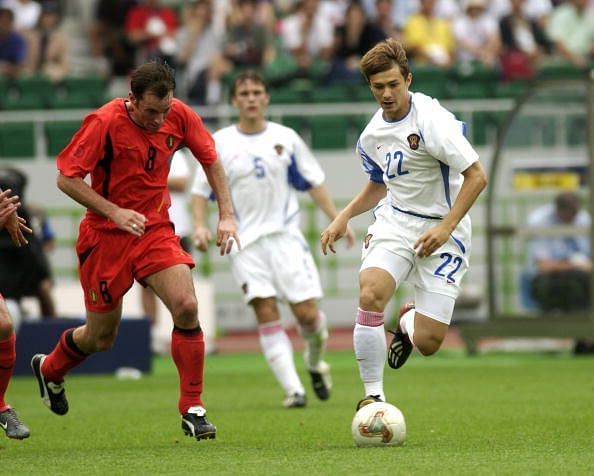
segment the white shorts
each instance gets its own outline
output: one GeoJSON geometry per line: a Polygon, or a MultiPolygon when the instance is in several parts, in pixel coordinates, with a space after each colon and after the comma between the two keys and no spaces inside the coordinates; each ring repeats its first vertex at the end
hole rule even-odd
{"type": "Polygon", "coordinates": [[[310,299],[320,299],[323,295],[319,275],[307,243],[302,234],[297,229],[264,236],[230,256],[232,274],[244,293],[244,301],[248,303],[255,298],[277,297],[292,303],[297,303],[310,299]]]}
{"type": "MultiPolygon", "coordinates": [[[[363,246],[361,270],[373,267],[383,269],[393,277],[398,287],[405,279],[417,289],[433,295],[447,296],[455,300],[459,293],[462,279],[468,269],[471,237],[470,219],[467,215],[454,231],[446,243],[428,257],[419,259],[413,248],[415,242],[426,230],[437,224],[438,220],[413,216],[396,210],[389,203],[385,203],[375,211],[376,221],[370,226],[363,246]]],[[[437,318],[446,307],[444,303],[437,305],[435,310],[425,309],[426,313],[417,307],[419,312],[443,322],[448,321],[452,316],[437,318]]],[[[431,301],[423,298],[424,303],[431,301]]]]}

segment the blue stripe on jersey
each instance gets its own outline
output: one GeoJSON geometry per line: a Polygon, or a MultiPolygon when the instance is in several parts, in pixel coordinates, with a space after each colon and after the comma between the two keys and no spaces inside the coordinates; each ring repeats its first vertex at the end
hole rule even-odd
{"type": "Polygon", "coordinates": [[[212,201],[214,202],[216,198],[214,191],[211,191],[210,196],[209,194],[208,200],[212,201]]]}
{"type": "Polygon", "coordinates": [[[442,177],[444,185],[445,197],[449,208],[451,209],[452,205],[451,204],[450,192],[449,175],[449,170],[450,170],[449,166],[439,161],[441,173],[442,173],[442,177]]]}
{"type": "Polygon", "coordinates": [[[364,150],[361,145],[359,140],[357,143],[357,149],[362,159],[362,165],[365,172],[369,177],[372,182],[384,184],[383,176],[383,172],[379,166],[374,162],[364,150]]]}
{"type": "Polygon", "coordinates": [[[467,123],[465,121],[461,121],[462,127],[462,132],[465,138],[466,136],[467,138],[467,123]]]}
{"type": "Polygon", "coordinates": [[[458,239],[452,235],[451,236],[451,237],[459,247],[461,250],[464,255],[466,252],[466,250],[464,244],[458,239]]]}
{"type": "Polygon", "coordinates": [[[444,218],[442,217],[428,216],[424,215],[414,212],[401,209],[393,205],[391,205],[395,210],[400,212],[406,214],[420,218],[426,219],[437,220],[441,220],[444,218]]]}
{"type": "Polygon", "coordinates": [[[311,189],[312,187],[311,183],[306,180],[300,172],[297,167],[295,154],[291,154],[291,163],[288,169],[288,180],[289,184],[293,186],[296,190],[301,191],[306,191],[311,189]]]}
{"type": "Polygon", "coordinates": [[[293,218],[299,214],[299,209],[297,209],[289,216],[285,219],[284,223],[285,225],[291,222],[293,218]]]}

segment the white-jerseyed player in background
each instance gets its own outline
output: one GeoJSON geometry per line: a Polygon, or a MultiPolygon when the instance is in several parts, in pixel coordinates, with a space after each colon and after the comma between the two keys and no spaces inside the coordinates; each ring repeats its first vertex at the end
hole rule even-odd
{"type": "MultiPolygon", "coordinates": [[[[319,399],[329,399],[331,386],[329,366],[323,359],[328,333],[324,314],[318,309],[317,300],[323,296],[318,273],[306,241],[299,227],[299,211],[296,191],[307,191],[320,209],[332,220],[338,214],[323,183],[325,177],[323,171],[307,146],[293,129],[265,120],[265,112],[270,99],[265,80],[255,71],[247,71],[236,76],[231,88],[232,103],[239,111],[238,123],[219,130],[213,135],[218,155],[224,167],[229,184],[242,247],[239,251],[234,248],[230,256],[232,274],[244,293],[244,300],[253,307],[257,319],[261,347],[269,366],[286,395],[283,405],[289,408],[306,406],[305,390],[296,371],[291,343],[281,324],[277,300],[286,300],[298,322],[301,335],[305,342],[304,358],[311,377],[314,390],[319,399]]],[[[207,201],[211,192],[203,174],[197,174],[192,188],[194,217],[196,226],[195,242],[199,250],[205,251],[210,237],[206,222],[207,201]]],[[[350,246],[354,243],[354,234],[349,228],[346,232],[350,246]]]]}
{"type": "Polygon", "coordinates": [[[374,46],[361,60],[360,67],[380,108],[363,131],[356,147],[370,181],[343,210],[321,235],[322,253],[335,252],[334,243],[346,233],[348,220],[374,208],[375,221],[369,228],[363,245],[361,270],[359,275],[360,293],[354,333],[354,348],[366,396],[357,404],[357,409],[374,401],[384,401],[383,376],[386,354],[391,368],[400,368],[404,363],[415,345],[424,356],[432,355],[439,349],[449,327],[461,280],[467,269],[470,251],[471,225],[467,213],[487,183],[486,176],[476,153],[464,136],[465,126],[435,100],[423,94],[408,92],[412,79],[405,51],[399,42],[390,38],[374,46]],[[399,324],[387,352],[384,324],[384,311],[395,290],[406,279],[415,288],[415,303],[403,307],[399,324]]]}

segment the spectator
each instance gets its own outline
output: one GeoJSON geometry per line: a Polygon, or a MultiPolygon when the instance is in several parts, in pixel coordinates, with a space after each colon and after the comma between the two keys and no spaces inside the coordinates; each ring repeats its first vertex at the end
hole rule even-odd
{"type": "Polygon", "coordinates": [[[27,46],[26,41],[22,34],[14,30],[14,14],[12,10],[5,8],[0,8],[0,76],[12,78],[16,76],[23,70],[27,57],[27,46]]]}
{"type": "MultiPolygon", "coordinates": [[[[553,5],[551,0],[525,0],[522,9],[524,16],[532,21],[536,21],[542,29],[545,27],[548,18],[553,9],[553,5]]],[[[513,0],[493,0],[489,3],[488,10],[488,14],[496,19],[500,19],[511,14],[514,9],[513,0]]]]}
{"type": "Polygon", "coordinates": [[[89,35],[91,52],[96,63],[105,64],[102,68],[105,74],[112,74],[116,76],[126,76],[134,68],[135,60],[135,47],[125,34],[125,21],[130,10],[137,5],[137,0],[99,0],[96,6],[95,21],[91,27],[89,35]]]}
{"type": "Polygon", "coordinates": [[[20,215],[30,224],[34,231],[29,238],[29,245],[25,247],[19,247],[14,244],[7,231],[0,232],[0,288],[5,298],[14,300],[18,302],[24,297],[34,296],[38,299],[42,318],[56,318],[56,312],[52,292],[53,285],[50,266],[46,256],[44,246],[49,249],[53,242],[53,235],[43,212],[26,204],[25,193],[27,178],[23,173],[16,169],[3,166],[0,170],[0,190],[10,189],[21,198],[20,215]]]}
{"type": "Polygon", "coordinates": [[[404,24],[399,20],[395,20],[392,14],[393,10],[393,0],[375,0],[374,4],[376,9],[372,13],[368,13],[368,17],[373,18],[373,24],[383,32],[385,38],[391,38],[400,39],[400,34],[399,30],[402,28],[398,26],[404,24]]]}
{"type": "Polygon", "coordinates": [[[128,40],[137,47],[137,54],[136,63],[140,64],[149,59],[162,59],[172,64],[176,53],[175,35],[178,25],[177,13],[172,9],[161,5],[161,0],[145,0],[144,2],[131,8],[126,17],[125,30],[128,40]]]}
{"type": "Polygon", "coordinates": [[[385,34],[377,25],[372,23],[367,20],[364,10],[360,4],[355,1],[349,5],[346,14],[344,25],[336,28],[335,33],[334,57],[330,73],[329,72],[328,82],[347,81],[361,81],[362,77],[359,68],[359,63],[362,56],[378,42],[386,38],[385,34]]]}
{"type": "Polygon", "coordinates": [[[178,32],[176,39],[178,47],[177,62],[184,70],[182,83],[186,90],[187,99],[190,104],[199,105],[218,102],[220,95],[220,83],[209,76],[209,67],[215,57],[222,52],[222,38],[215,30],[212,21],[212,7],[210,1],[206,0],[191,1],[185,8],[183,18],[184,23],[178,32]]]}
{"type": "MultiPolygon", "coordinates": [[[[528,244],[528,262],[526,275],[530,284],[529,296],[540,310],[545,312],[588,311],[590,307],[590,283],[592,270],[591,249],[590,239],[588,235],[569,234],[556,237],[539,237],[531,240],[528,244]]],[[[549,228],[559,226],[574,226],[589,227],[591,222],[590,214],[581,207],[579,196],[572,192],[564,192],[557,196],[554,204],[547,204],[536,209],[528,216],[528,226],[535,228],[549,228]]],[[[594,353],[594,341],[578,340],[575,347],[575,353],[594,353]]]]}
{"type": "Polygon", "coordinates": [[[551,15],[549,23],[549,36],[554,41],[556,49],[562,57],[578,68],[585,68],[594,56],[594,11],[587,9],[587,0],[567,0],[564,4],[556,8],[551,15]]]}
{"type": "Polygon", "coordinates": [[[5,0],[2,4],[3,8],[8,8],[14,12],[14,20],[15,30],[24,31],[33,30],[38,24],[41,13],[41,5],[37,1],[29,0],[5,0]]]}
{"type": "Polygon", "coordinates": [[[524,79],[533,76],[539,61],[544,55],[551,52],[552,46],[550,41],[537,20],[530,19],[525,12],[526,0],[511,0],[512,12],[501,19],[499,24],[503,50],[501,60],[502,68],[504,77],[509,80],[518,79],[524,79]]]}
{"type": "Polygon", "coordinates": [[[299,69],[305,73],[316,61],[324,63],[330,60],[332,53],[334,31],[332,21],[319,12],[319,0],[302,0],[298,3],[296,12],[284,19],[281,28],[283,45],[292,55],[295,59],[299,69]]]}
{"type": "Polygon", "coordinates": [[[494,67],[500,55],[500,38],[498,25],[494,18],[486,14],[486,0],[466,0],[465,5],[465,13],[453,22],[453,30],[456,43],[457,55],[458,61],[465,63],[476,62],[488,67],[494,67]]]}
{"type": "Polygon", "coordinates": [[[424,62],[443,67],[448,67],[452,61],[454,46],[453,38],[450,23],[446,20],[437,17],[434,12],[436,0],[421,0],[421,5],[419,13],[412,15],[406,23],[403,34],[404,44],[411,59],[420,62],[424,62]]]}
{"type": "Polygon", "coordinates": [[[69,73],[68,58],[68,41],[66,36],[60,29],[61,16],[58,5],[53,2],[47,2],[43,4],[42,11],[37,28],[29,33],[29,49],[27,70],[31,73],[36,74],[42,74],[57,82],[63,79],[69,73]]]}

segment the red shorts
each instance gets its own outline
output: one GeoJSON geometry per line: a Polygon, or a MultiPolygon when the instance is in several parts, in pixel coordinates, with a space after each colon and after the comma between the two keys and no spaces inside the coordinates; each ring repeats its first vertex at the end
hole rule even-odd
{"type": "Polygon", "coordinates": [[[97,230],[91,227],[85,219],[80,226],[76,249],[79,261],[79,276],[84,295],[86,309],[95,312],[107,312],[117,307],[122,297],[132,286],[134,279],[142,283],[145,278],[162,270],[178,264],[186,264],[193,269],[194,263],[192,256],[182,249],[179,237],[175,235],[171,224],[165,223],[148,227],[141,238],[118,229],[106,230],[97,230]]]}

